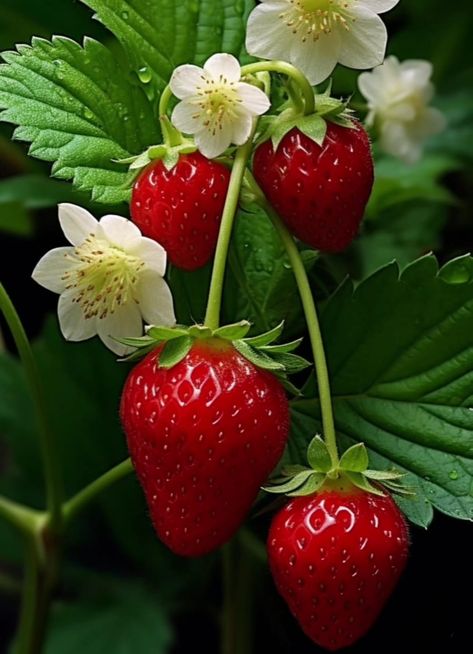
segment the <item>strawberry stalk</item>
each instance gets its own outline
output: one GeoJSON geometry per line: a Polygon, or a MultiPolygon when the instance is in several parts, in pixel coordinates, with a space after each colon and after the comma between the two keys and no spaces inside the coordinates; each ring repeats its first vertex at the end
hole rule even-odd
{"type": "Polygon", "coordinates": [[[253,130],[246,144],[238,148],[233,166],[227,195],[222,217],[211,280],[204,324],[211,329],[217,329],[219,325],[223,286],[226,264],[235,215],[237,210],[241,188],[245,174],[248,161],[251,155],[253,144],[253,138],[256,128],[256,120],[253,130]]]}
{"type": "Polygon", "coordinates": [[[302,93],[304,100],[305,108],[304,112],[306,116],[315,113],[315,104],[314,91],[305,75],[295,67],[290,64],[283,61],[262,61],[246,65],[242,67],[242,76],[250,75],[262,72],[272,72],[279,73],[287,77],[296,84],[302,93]]]}

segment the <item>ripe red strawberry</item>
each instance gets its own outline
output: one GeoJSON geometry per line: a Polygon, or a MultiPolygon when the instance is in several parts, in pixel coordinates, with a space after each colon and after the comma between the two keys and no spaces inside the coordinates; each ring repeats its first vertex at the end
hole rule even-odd
{"type": "Polygon", "coordinates": [[[404,518],[390,496],[381,497],[345,485],[345,488],[334,490],[326,489],[311,495],[297,498],[286,505],[273,519],[268,539],[268,548],[270,567],[278,589],[305,633],[317,644],[329,650],[337,650],[352,644],[369,630],[393,590],[406,563],[408,552],[408,532],[404,518]]]}
{"type": "Polygon", "coordinates": [[[255,152],[253,168],[255,177],[270,202],[295,236],[316,249],[327,252],[337,252],[346,248],[357,234],[373,185],[373,163],[368,135],[358,122],[354,129],[344,127],[328,122],[325,140],[322,147],[296,128],[285,135],[275,153],[271,141],[261,144],[255,152]]]}
{"type": "Polygon", "coordinates": [[[288,436],[289,424],[288,402],[281,384],[273,375],[256,367],[237,352],[230,342],[218,339],[196,341],[186,358],[170,369],[161,368],[157,361],[159,349],[152,352],[132,370],[125,385],[121,403],[121,418],[127,437],[129,450],[147,500],[153,522],[160,539],[175,553],[187,556],[198,556],[211,551],[227,541],[238,528],[254,501],[260,487],[280,459],[288,436]]]}
{"type": "Polygon", "coordinates": [[[214,253],[230,178],[230,171],[220,163],[208,159],[196,152],[191,154],[181,155],[178,162],[171,170],[167,170],[163,162],[158,160],[150,164],[141,174],[134,185],[131,204],[131,217],[144,235],[156,240],[166,249],[171,263],[181,269],[192,271],[205,265],[214,253]]]}

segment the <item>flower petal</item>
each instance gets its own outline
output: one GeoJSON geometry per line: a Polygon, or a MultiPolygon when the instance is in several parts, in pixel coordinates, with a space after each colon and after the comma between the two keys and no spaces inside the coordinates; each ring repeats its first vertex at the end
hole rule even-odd
{"type": "Polygon", "coordinates": [[[171,119],[172,122],[177,129],[187,134],[193,134],[202,129],[203,123],[200,107],[198,107],[192,102],[188,100],[184,100],[177,104],[173,111],[171,119]]]}
{"type": "Polygon", "coordinates": [[[90,212],[79,206],[68,203],[61,203],[58,208],[59,219],[63,232],[70,243],[75,246],[81,245],[89,235],[96,234],[100,231],[98,222],[90,212]]]}
{"type": "Polygon", "coordinates": [[[199,151],[206,157],[210,159],[215,158],[224,153],[226,149],[230,146],[232,137],[232,128],[225,126],[220,129],[218,129],[215,134],[207,130],[203,130],[195,134],[194,138],[199,151]]]}
{"type": "Polygon", "coordinates": [[[41,258],[32,273],[32,278],[39,284],[52,292],[61,294],[65,291],[67,282],[61,278],[67,270],[74,266],[73,262],[67,258],[67,255],[74,251],[72,247],[60,247],[50,251],[41,258]]]}
{"type": "Polygon", "coordinates": [[[214,78],[225,78],[227,82],[239,82],[241,78],[241,67],[239,61],[232,55],[224,53],[217,53],[209,58],[204,65],[204,70],[214,78]]]}
{"type": "Polygon", "coordinates": [[[170,87],[172,92],[177,98],[182,99],[196,94],[197,88],[203,81],[203,69],[194,65],[182,65],[177,68],[174,71],[170,81],[170,87]]]}
{"type": "Polygon", "coordinates": [[[336,31],[332,31],[331,33],[322,35],[317,41],[307,40],[305,43],[298,39],[297,42],[293,42],[290,54],[290,61],[302,71],[307,77],[312,85],[316,85],[327,79],[333,71],[338,61],[340,49],[340,34],[336,31]]]}
{"type": "Polygon", "coordinates": [[[246,47],[249,54],[266,59],[279,59],[287,60],[291,41],[295,39],[300,42],[299,38],[294,36],[292,32],[287,26],[280,16],[281,12],[288,8],[287,2],[267,2],[256,7],[249,17],[247,26],[246,47]]]}
{"type": "Polygon", "coordinates": [[[58,316],[61,332],[66,340],[76,342],[88,339],[97,334],[97,321],[96,317],[85,319],[83,311],[79,304],[73,301],[76,294],[73,290],[64,292],[60,297],[58,304],[58,316]]]}
{"type": "Polygon", "coordinates": [[[97,331],[100,338],[107,348],[119,355],[123,355],[128,353],[130,349],[115,341],[113,337],[117,338],[126,337],[140,337],[143,333],[143,327],[141,314],[138,305],[133,301],[119,307],[114,313],[109,313],[104,319],[97,319],[97,331]]]}
{"type": "Polygon", "coordinates": [[[141,276],[138,285],[136,295],[141,313],[146,323],[152,325],[173,326],[176,322],[171,291],[163,278],[155,272],[149,271],[141,276]]]}
{"type": "Polygon", "coordinates": [[[352,10],[354,17],[354,21],[350,22],[349,30],[343,29],[339,59],[340,63],[350,68],[361,69],[372,68],[380,64],[383,60],[385,53],[387,41],[387,30],[381,18],[368,9],[363,6],[355,4],[352,10]]]}
{"type": "Polygon", "coordinates": [[[105,215],[100,221],[104,236],[111,244],[123,249],[127,251],[137,247],[142,237],[139,228],[131,221],[123,217],[114,215],[105,215]]]}
{"type": "Polygon", "coordinates": [[[430,79],[433,73],[433,66],[431,62],[424,60],[406,60],[399,66],[399,72],[405,78],[406,82],[416,87],[421,87],[429,84],[430,79]]]}
{"type": "Polygon", "coordinates": [[[232,133],[231,142],[236,145],[242,145],[247,142],[250,135],[253,124],[253,117],[249,113],[245,111],[241,111],[239,116],[232,121],[232,133]]]}
{"type": "Polygon", "coordinates": [[[361,4],[362,4],[372,11],[378,14],[383,13],[390,10],[399,3],[399,0],[361,0],[361,4]]]}
{"type": "Polygon", "coordinates": [[[242,104],[246,111],[250,112],[253,115],[262,115],[270,108],[271,104],[269,99],[263,91],[250,84],[244,83],[239,83],[237,86],[237,91],[239,96],[242,101],[242,104]]]}
{"type": "Polygon", "coordinates": [[[152,239],[145,237],[140,239],[138,246],[131,250],[130,253],[143,261],[146,265],[146,269],[154,271],[163,278],[166,270],[167,258],[167,253],[163,246],[152,239]]]}

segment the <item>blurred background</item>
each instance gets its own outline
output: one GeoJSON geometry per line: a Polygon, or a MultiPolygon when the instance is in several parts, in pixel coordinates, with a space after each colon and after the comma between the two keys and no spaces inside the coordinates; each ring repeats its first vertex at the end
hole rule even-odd
{"type": "MultiPolygon", "coordinates": [[[[174,557],[157,541],[149,523],[141,491],[132,477],[106,491],[74,524],[66,540],[64,571],[54,605],[46,654],[77,654],[87,648],[89,654],[180,654],[202,645],[209,654],[218,651],[220,610],[222,601],[219,553],[194,562],[174,557]]],[[[411,168],[389,157],[377,156],[377,183],[360,238],[345,255],[320,261],[313,273],[315,287],[332,290],[347,272],[359,280],[393,258],[404,264],[433,249],[441,261],[469,252],[473,245],[473,63],[471,55],[473,16],[470,0],[404,0],[385,17],[391,37],[388,52],[402,59],[420,58],[432,60],[437,93],[434,104],[445,112],[449,129],[431,140],[421,161],[411,168]]],[[[51,413],[55,426],[69,495],[127,456],[117,412],[119,393],[128,368],[96,342],[64,344],[55,319],[56,297],[33,283],[29,275],[46,250],[65,244],[57,222],[57,202],[70,201],[89,208],[98,216],[106,212],[68,184],[51,179],[49,166],[27,156],[27,146],[10,140],[12,127],[0,124],[0,279],[10,294],[32,339],[46,386],[51,413]]],[[[406,575],[374,630],[352,652],[443,651],[471,651],[470,605],[461,595],[473,586],[471,560],[472,526],[437,515],[429,532],[412,529],[412,553],[406,575]]],[[[2,323],[0,363],[0,493],[39,508],[43,506],[43,490],[31,403],[9,334],[2,323]]],[[[244,603],[254,629],[254,652],[272,651],[276,654],[317,651],[300,632],[275,592],[264,561],[264,540],[269,518],[250,518],[238,541],[244,556],[241,575],[247,575],[249,591],[244,603]]],[[[63,34],[80,41],[87,34],[118,47],[85,6],[74,0],[0,0],[0,51],[10,49],[36,35],[63,34]]],[[[7,652],[18,612],[22,552],[19,537],[0,521],[0,652],[7,652]]],[[[199,318],[203,310],[203,297],[186,298],[184,290],[179,302],[180,319],[199,318]]],[[[356,72],[338,70],[333,91],[348,97],[356,86],[356,72]]],[[[115,210],[126,216],[126,205],[115,210]]]]}

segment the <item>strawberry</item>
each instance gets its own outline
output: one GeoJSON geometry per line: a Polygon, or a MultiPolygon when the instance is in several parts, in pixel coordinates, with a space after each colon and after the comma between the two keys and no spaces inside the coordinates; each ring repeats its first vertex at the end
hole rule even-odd
{"type": "Polygon", "coordinates": [[[328,482],[317,492],[291,500],[273,519],[268,538],[268,551],[271,570],[278,589],[307,636],[319,645],[329,650],[336,650],[349,646],[366,633],[374,622],[394,588],[406,563],[408,552],[408,531],[403,517],[390,495],[381,496],[365,492],[345,482],[328,482]]]}
{"type": "Polygon", "coordinates": [[[190,154],[181,154],[177,164],[168,171],[162,160],[157,160],[147,166],[137,179],[132,192],[131,211],[132,219],[145,235],[157,241],[167,250],[171,263],[179,268],[190,271],[196,270],[206,264],[214,253],[231,173],[224,165],[206,158],[198,152],[190,154]]]}
{"type": "Polygon", "coordinates": [[[353,129],[328,122],[326,135],[322,147],[295,127],[286,134],[275,151],[270,139],[257,148],[254,156],[253,171],[256,179],[269,201],[295,236],[314,248],[326,252],[338,252],[344,249],[351,243],[358,231],[373,184],[373,163],[368,136],[360,124],[355,121],[353,129]]]}
{"type": "Polygon", "coordinates": [[[129,450],[148,503],[153,523],[160,538],[174,553],[186,556],[198,556],[209,552],[227,541],[239,527],[257,495],[259,488],[280,459],[288,436],[289,424],[288,402],[281,384],[272,374],[257,367],[241,355],[230,342],[216,337],[206,340],[196,340],[185,357],[171,368],[164,368],[158,361],[161,345],[135,366],[126,381],[121,402],[121,418],[127,437],[129,450]]]}

